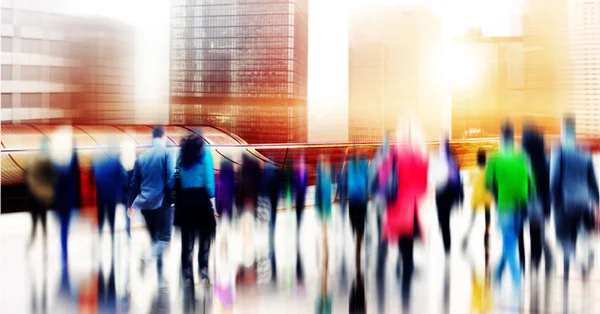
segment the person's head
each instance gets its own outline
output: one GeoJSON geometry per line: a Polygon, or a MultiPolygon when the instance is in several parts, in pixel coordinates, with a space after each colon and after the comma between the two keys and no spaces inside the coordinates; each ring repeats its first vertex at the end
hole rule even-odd
{"type": "Polygon", "coordinates": [[[166,146],[166,131],[164,127],[162,126],[157,126],[153,128],[152,135],[154,141],[158,140],[163,144],[166,146]]]}
{"type": "Polygon", "coordinates": [[[572,115],[568,115],[563,118],[562,125],[562,142],[564,146],[574,146],[575,144],[575,138],[576,124],[575,117],[572,115]]]}
{"type": "Polygon", "coordinates": [[[450,156],[450,145],[448,136],[445,133],[441,136],[439,148],[441,158],[442,157],[449,158],[450,156]]]}
{"type": "Polygon", "coordinates": [[[484,168],[486,165],[487,159],[486,155],[486,151],[482,148],[479,148],[477,154],[477,164],[480,168],[484,168]]]}
{"type": "Polygon", "coordinates": [[[501,149],[504,150],[510,150],[513,148],[514,142],[514,126],[513,124],[509,119],[502,124],[501,129],[501,149]]]}
{"type": "Polygon", "coordinates": [[[204,154],[204,142],[201,136],[193,133],[181,141],[180,146],[180,152],[179,163],[182,168],[186,169],[201,161],[204,154]]]}
{"type": "Polygon", "coordinates": [[[390,143],[390,135],[389,130],[385,130],[383,136],[382,146],[384,151],[386,151],[389,149],[390,143]]]}
{"type": "Polygon", "coordinates": [[[73,155],[74,141],[72,127],[70,126],[64,126],[58,129],[57,129],[52,138],[51,158],[55,161],[54,162],[60,165],[66,165],[70,163],[73,155]]]}

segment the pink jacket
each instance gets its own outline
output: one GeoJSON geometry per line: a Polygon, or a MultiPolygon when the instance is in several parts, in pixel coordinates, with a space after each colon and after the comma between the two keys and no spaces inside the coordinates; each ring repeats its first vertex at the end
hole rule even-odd
{"type": "MultiPolygon", "coordinates": [[[[427,193],[428,167],[428,157],[408,148],[403,148],[397,151],[397,161],[398,183],[399,190],[396,202],[387,205],[387,209],[383,229],[383,238],[388,240],[395,241],[403,237],[413,237],[414,233],[415,220],[421,236],[423,236],[421,225],[419,219],[419,204],[422,199],[427,193]]],[[[380,169],[380,186],[385,186],[392,169],[392,158],[386,158],[380,169]]]]}

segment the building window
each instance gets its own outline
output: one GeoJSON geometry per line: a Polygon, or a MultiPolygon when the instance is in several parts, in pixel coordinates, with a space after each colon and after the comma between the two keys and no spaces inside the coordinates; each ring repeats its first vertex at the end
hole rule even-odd
{"type": "Polygon", "coordinates": [[[28,81],[41,81],[42,79],[42,70],[40,66],[34,66],[24,65],[22,66],[21,67],[21,80],[28,81]]]}
{"type": "Polygon", "coordinates": [[[12,100],[13,94],[11,93],[2,93],[1,96],[1,107],[4,108],[12,108],[12,100]]]}
{"type": "Polygon", "coordinates": [[[1,80],[12,80],[12,65],[2,65],[1,68],[1,80]]]}
{"type": "Polygon", "coordinates": [[[12,52],[13,50],[12,39],[14,38],[10,37],[1,37],[1,47],[2,45],[1,51],[4,52],[12,52]]]}
{"type": "Polygon", "coordinates": [[[4,8],[2,8],[1,11],[1,16],[2,24],[12,24],[13,20],[12,9],[4,8]]]}
{"type": "Polygon", "coordinates": [[[42,94],[40,93],[22,93],[21,96],[21,108],[41,108],[42,106],[42,94]]]}
{"type": "Polygon", "coordinates": [[[32,39],[25,38],[21,39],[21,52],[28,53],[41,53],[41,40],[39,39],[32,39]]]}

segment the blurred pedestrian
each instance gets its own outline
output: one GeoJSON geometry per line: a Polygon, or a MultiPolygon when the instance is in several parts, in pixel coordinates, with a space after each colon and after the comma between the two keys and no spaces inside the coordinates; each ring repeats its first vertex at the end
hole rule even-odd
{"type": "Polygon", "coordinates": [[[98,223],[98,230],[101,236],[103,228],[105,217],[107,218],[110,230],[111,240],[111,247],[114,251],[114,236],[116,205],[124,199],[123,193],[128,183],[128,178],[127,173],[119,158],[117,149],[118,142],[114,142],[107,152],[95,157],[92,164],[93,174],[95,181],[97,199],[98,223]]]}
{"type": "Polygon", "coordinates": [[[193,281],[193,258],[195,237],[199,235],[198,263],[200,278],[209,282],[208,269],[209,252],[211,241],[214,235],[216,226],[215,215],[211,200],[215,195],[215,183],[213,159],[209,148],[200,135],[194,133],[182,140],[178,165],[181,181],[181,193],[177,202],[176,217],[177,224],[181,226],[182,250],[181,260],[184,279],[193,281]]]}
{"type": "Polygon", "coordinates": [[[428,160],[426,148],[422,133],[416,121],[411,119],[407,119],[398,124],[396,137],[397,143],[396,149],[390,149],[390,155],[382,165],[380,181],[381,185],[386,187],[386,198],[387,208],[383,226],[383,238],[391,242],[398,241],[402,264],[402,291],[403,307],[407,310],[414,267],[413,255],[414,241],[415,237],[423,237],[419,216],[420,203],[426,194],[428,181],[428,160]]]}
{"type": "Polygon", "coordinates": [[[515,292],[520,291],[521,283],[521,271],[517,257],[517,247],[518,233],[521,228],[524,212],[528,204],[531,192],[535,194],[535,181],[526,156],[521,152],[516,150],[514,146],[514,128],[511,122],[506,122],[501,129],[501,151],[491,156],[486,169],[486,185],[496,198],[498,215],[498,221],[502,236],[502,254],[495,273],[495,281],[499,285],[501,281],[503,271],[507,262],[511,273],[515,292]]]}
{"type": "Polygon", "coordinates": [[[123,199],[121,200],[125,206],[126,230],[129,240],[131,236],[131,219],[129,214],[127,210],[127,205],[134,200],[128,200],[130,186],[132,181],[133,175],[133,171],[136,159],[136,151],[137,145],[132,139],[126,138],[122,147],[122,150],[120,160],[123,167],[127,173],[127,183],[123,191],[123,199]]]}
{"type": "Polygon", "coordinates": [[[308,171],[305,160],[302,154],[297,161],[294,166],[293,183],[293,191],[295,202],[296,215],[297,225],[297,231],[299,233],[305,204],[306,193],[308,185],[308,171]]]}
{"type": "Polygon", "coordinates": [[[235,195],[235,176],[234,165],[230,160],[223,158],[220,163],[217,186],[216,187],[216,206],[218,214],[222,220],[228,220],[232,219],[233,211],[233,202],[235,195]]]}
{"type": "Polygon", "coordinates": [[[542,211],[539,212],[539,219],[533,216],[533,210],[528,211],[530,236],[530,245],[532,264],[532,268],[537,271],[541,260],[543,250],[545,259],[546,273],[549,273],[553,265],[553,259],[551,249],[545,238],[545,221],[550,218],[551,209],[550,196],[549,168],[547,160],[546,151],[543,134],[537,130],[531,123],[527,123],[523,128],[522,144],[523,150],[528,157],[530,161],[536,184],[536,195],[540,202],[542,211]]]}
{"type": "Polygon", "coordinates": [[[35,239],[38,222],[42,224],[43,238],[44,249],[46,246],[47,224],[46,225],[47,211],[51,207],[54,196],[54,185],[56,181],[56,175],[54,167],[50,158],[49,149],[49,140],[43,137],[41,145],[40,153],[31,159],[25,170],[25,180],[27,184],[28,191],[27,196],[27,203],[32,219],[32,226],[30,239],[28,249],[32,247],[35,239]]]}
{"type": "Polygon", "coordinates": [[[280,196],[280,188],[282,181],[282,177],[280,171],[273,163],[267,162],[264,166],[263,189],[263,193],[269,201],[270,207],[270,214],[269,237],[269,246],[271,251],[274,251],[275,230],[277,214],[277,209],[278,203],[280,196]]]}
{"type": "Polygon", "coordinates": [[[432,175],[435,179],[436,189],[436,200],[438,219],[439,224],[443,240],[446,257],[450,255],[451,243],[450,218],[452,209],[456,206],[461,204],[464,198],[464,195],[460,171],[456,158],[452,155],[448,138],[444,137],[440,144],[440,151],[438,159],[431,168],[432,175]]]}
{"type": "Polygon", "coordinates": [[[383,276],[384,265],[387,258],[387,243],[382,239],[383,223],[383,218],[385,214],[386,201],[385,196],[385,188],[379,184],[379,171],[385,159],[389,154],[389,131],[384,132],[382,144],[371,161],[369,172],[369,185],[372,198],[372,202],[376,212],[377,234],[377,273],[378,277],[383,276]]]}
{"type": "MultiPolygon", "coordinates": [[[[575,117],[568,116],[563,119],[561,146],[554,149],[551,158],[550,179],[555,221],[556,234],[564,253],[564,282],[568,283],[571,258],[575,259],[575,251],[578,234],[581,230],[586,235],[593,226],[594,219],[598,214],[599,194],[597,180],[591,154],[587,151],[576,146],[575,129],[575,117]]],[[[584,258],[582,265],[582,275],[586,277],[594,259],[591,249],[584,258]]]]}
{"type": "Polygon", "coordinates": [[[52,157],[57,177],[54,189],[54,208],[57,212],[59,216],[61,229],[60,233],[61,241],[61,254],[63,267],[68,267],[68,235],[72,211],[80,207],[81,202],[80,185],[80,172],[78,160],[74,145],[74,140],[71,127],[65,127],[58,130],[52,142],[52,157]]]}
{"type": "Polygon", "coordinates": [[[328,234],[327,225],[331,217],[332,197],[332,173],[328,158],[324,155],[320,155],[317,167],[317,176],[315,190],[315,205],[319,219],[321,221],[322,243],[326,261],[328,259],[328,234]]]}
{"type": "Polygon", "coordinates": [[[493,200],[493,196],[487,189],[485,185],[485,178],[487,157],[484,149],[480,148],[477,153],[477,168],[471,172],[471,181],[473,185],[473,188],[471,200],[471,205],[472,213],[470,222],[462,244],[463,250],[466,250],[471,232],[478,214],[483,208],[485,217],[484,245],[486,266],[488,265],[489,257],[489,234],[491,219],[491,205],[493,200]]]}
{"type": "MultiPolygon", "coordinates": [[[[164,285],[163,268],[163,254],[171,239],[174,216],[174,205],[171,195],[175,170],[175,163],[166,146],[167,140],[164,127],[154,127],[152,132],[153,142],[152,148],[140,155],[135,164],[129,195],[130,217],[134,214],[135,210],[140,210],[145,220],[152,242],[152,256],[156,259],[158,275],[160,285],[164,285]]],[[[146,263],[148,259],[144,259],[142,263],[146,263]]]]}
{"type": "Polygon", "coordinates": [[[368,160],[355,151],[348,163],[348,185],[349,207],[349,213],[351,226],[356,238],[356,254],[355,261],[357,270],[361,269],[361,256],[363,239],[365,228],[365,223],[368,198],[368,160]]]}

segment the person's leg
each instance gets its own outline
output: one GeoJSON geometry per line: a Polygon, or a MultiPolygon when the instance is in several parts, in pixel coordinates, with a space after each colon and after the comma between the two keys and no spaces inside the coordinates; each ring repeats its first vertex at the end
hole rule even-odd
{"type": "Polygon", "coordinates": [[[42,226],[43,244],[44,250],[46,250],[47,242],[47,209],[45,208],[43,208],[39,215],[42,226]]]}
{"type": "Polygon", "coordinates": [[[68,258],[68,235],[70,222],[71,210],[70,208],[68,209],[59,209],[61,224],[61,243],[62,259],[63,265],[67,266],[68,258]]]}
{"type": "Polygon", "coordinates": [[[28,246],[30,249],[34,242],[36,236],[37,226],[39,218],[39,210],[37,207],[37,201],[32,198],[34,197],[30,196],[29,198],[30,202],[29,207],[30,213],[32,220],[32,225],[29,244],[28,246]]]}
{"type": "Polygon", "coordinates": [[[164,207],[156,209],[155,224],[155,230],[157,246],[157,264],[159,272],[159,276],[162,272],[162,259],[164,252],[168,246],[171,239],[174,215],[174,207],[164,207]]]}
{"type": "Polygon", "coordinates": [[[155,230],[155,219],[156,213],[155,215],[155,210],[141,210],[141,213],[144,218],[146,227],[148,231],[150,237],[151,243],[150,250],[150,254],[146,254],[142,260],[143,265],[151,260],[151,259],[156,257],[157,248],[157,244],[155,230]]]}
{"type": "Polygon", "coordinates": [[[181,246],[182,244],[181,253],[181,260],[182,274],[185,279],[189,279],[193,277],[193,261],[194,239],[194,229],[183,225],[181,227],[181,246]]]}
{"type": "Polygon", "coordinates": [[[211,236],[204,234],[199,234],[199,245],[198,260],[199,270],[201,278],[205,279],[209,278],[208,274],[209,258],[210,254],[211,236]]]}
{"type": "Polygon", "coordinates": [[[509,214],[503,215],[501,221],[503,249],[503,255],[509,267],[515,288],[520,289],[521,283],[521,270],[517,256],[518,225],[519,221],[518,217],[514,217],[519,213],[509,214]]]}
{"type": "Polygon", "coordinates": [[[530,235],[530,245],[532,264],[533,269],[537,271],[541,260],[542,249],[541,226],[534,223],[529,223],[530,235]]]}
{"type": "Polygon", "coordinates": [[[111,248],[114,249],[114,243],[115,225],[116,205],[116,201],[112,201],[107,203],[107,208],[106,206],[108,222],[110,232],[111,240],[111,248]]]}
{"type": "Polygon", "coordinates": [[[107,204],[102,198],[98,197],[97,200],[97,220],[99,236],[101,237],[101,236],[103,229],[105,218],[107,204]]]}
{"type": "Polygon", "coordinates": [[[524,233],[524,224],[522,220],[521,220],[518,225],[518,255],[520,266],[522,272],[525,273],[526,260],[525,259],[525,254],[524,233]]]}
{"type": "Polygon", "coordinates": [[[409,304],[411,284],[414,266],[413,255],[413,251],[414,241],[411,237],[406,237],[399,240],[399,247],[400,253],[402,260],[402,282],[401,286],[402,300],[403,306],[405,309],[409,307],[409,304]]]}
{"type": "Polygon", "coordinates": [[[270,200],[271,210],[269,230],[269,247],[271,251],[274,251],[275,245],[275,232],[277,213],[277,207],[278,195],[271,195],[270,200]]]}
{"type": "Polygon", "coordinates": [[[491,211],[488,204],[487,206],[486,204],[485,211],[485,223],[484,240],[485,260],[485,266],[489,265],[489,243],[490,233],[491,215],[491,211]]]}
{"type": "Polygon", "coordinates": [[[464,237],[462,243],[462,249],[465,250],[467,249],[469,241],[468,241],[472,231],[472,229],[476,220],[476,216],[477,217],[475,212],[472,212],[471,214],[471,218],[464,237]]]}
{"type": "Polygon", "coordinates": [[[450,251],[451,242],[450,238],[450,234],[449,217],[450,219],[449,211],[449,207],[445,203],[440,202],[438,206],[438,221],[439,223],[446,255],[448,255],[450,251]]]}

